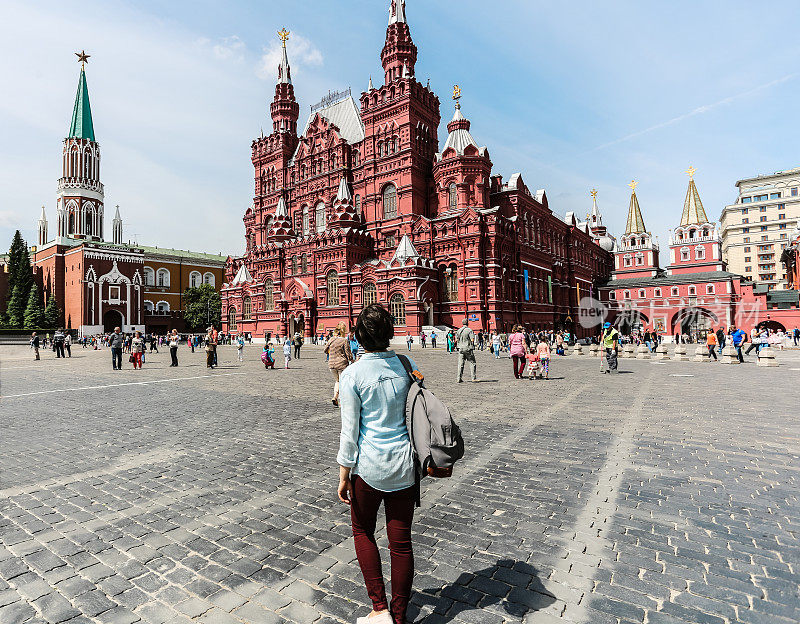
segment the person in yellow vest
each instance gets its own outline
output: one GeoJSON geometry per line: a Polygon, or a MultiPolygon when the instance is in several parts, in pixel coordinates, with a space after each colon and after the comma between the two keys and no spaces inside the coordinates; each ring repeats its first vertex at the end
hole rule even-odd
{"type": "Polygon", "coordinates": [[[619,343],[619,334],[615,328],[613,328],[610,322],[605,322],[603,326],[603,331],[601,335],[600,342],[602,348],[601,357],[605,356],[607,363],[607,368],[603,368],[603,373],[607,373],[618,372],[618,358],[617,354],[619,343]]]}

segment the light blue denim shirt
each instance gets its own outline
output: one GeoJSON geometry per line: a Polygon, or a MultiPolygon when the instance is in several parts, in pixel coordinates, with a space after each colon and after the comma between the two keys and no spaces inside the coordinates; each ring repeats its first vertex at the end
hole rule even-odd
{"type": "Polygon", "coordinates": [[[337,462],[342,466],[351,468],[351,474],[357,474],[372,488],[385,492],[399,491],[415,484],[415,477],[410,442],[405,420],[405,400],[411,382],[402,364],[393,351],[365,354],[341,373],[339,382],[342,425],[337,462]]]}

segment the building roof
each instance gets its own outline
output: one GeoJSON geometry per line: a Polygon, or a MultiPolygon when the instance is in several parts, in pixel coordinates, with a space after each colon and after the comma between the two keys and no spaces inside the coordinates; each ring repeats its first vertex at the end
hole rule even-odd
{"type": "Polygon", "coordinates": [[[325,107],[318,108],[311,113],[305,125],[302,135],[306,133],[314,117],[318,114],[339,129],[340,136],[350,145],[363,141],[365,137],[365,130],[360,115],[360,111],[352,97],[348,96],[325,107]]]}
{"type": "MultiPolygon", "coordinates": [[[[469,145],[479,148],[477,143],[469,131],[469,123],[461,125],[460,124],[449,132],[446,142],[441,151],[442,153],[449,148],[453,148],[457,154],[464,155],[464,149],[469,145]]],[[[453,118],[451,122],[468,121],[463,115],[459,106],[457,105],[453,118]]]]}
{"type": "Polygon", "coordinates": [[[82,66],[80,74],[78,86],[68,138],[74,138],[88,139],[95,142],[92,118],[84,69],[82,66]]]}
{"type": "Polygon", "coordinates": [[[788,303],[797,305],[800,300],[800,291],[796,290],[772,290],[767,293],[767,302],[771,304],[788,303]]]}
{"type": "Polygon", "coordinates": [[[277,84],[292,84],[291,77],[291,70],[288,59],[285,40],[283,44],[281,60],[278,67],[278,75],[277,84]]]}
{"type": "Polygon", "coordinates": [[[691,283],[714,282],[742,279],[741,275],[725,271],[711,271],[709,272],[702,272],[670,275],[662,274],[655,277],[643,277],[625,278],[610,280],[601,286],[602,288],[615,289],[667,286],[691,283]]]}
{"type": "Polygon", "coordinates": [[[402,238],[392,259],[393,260],[397,259],[401,262],[405,262],[405,260],[411,258],[411,259],[420,257],[408,235],[404,235],[402,238]]]}
{"type": "Polygon", "coordinates": [[[629,207],[629,211],[627,220],[625,234],[640,233],[645,233],[646,231],[645,226],[635,191],[633,189],[629,207]]]}
{"type": "MultiPolygon", "coordinates": [[[[117,244],[107,241],[91,241],[92,245],[107,247],[111,248],[140,249],[148,256],[163,256],[176,257],[187,260],[193,260],[217,263],[223,265],[228,257],[218,254],[212,254],[175,249],[126,243],[117,244]]],[[[85,241],[80,240],[74,242],[79,245],[85,241]]]]}
{"type": "Polygon", "coordinates": [[[692,224],[704,224],[709,222],[693,178],[691,178],[688,187],[683,209],[680,225],[684,226],[692,224]]]}
{"type": "Polygon", "coordinates": [[[238,271],[231,284],[233,286],[240,284],[252,282],[252,278],[249,272],[245,263],[242,263],[238,271]]]}

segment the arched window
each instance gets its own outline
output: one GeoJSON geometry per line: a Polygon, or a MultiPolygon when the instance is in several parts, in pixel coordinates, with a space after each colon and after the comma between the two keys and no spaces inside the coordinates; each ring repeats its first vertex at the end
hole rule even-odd
{"type": "Polygon", "coordinates": [[[628,267],[632,265],[632,258],[630,254],[626,254],[623,258],[625,268],[626,267],[628,267]]]}
{"type": "Polygon", "coordinates": [[[706,288],[707,295],[708,294],[714,294],[714,285],[708,284],[706,288]]]}
{"type": "Polygon", "coordinates": [[[170,273],[166,268],[162,268],[157,271],[157,285],[160,287],[170,287],[170,273]]]}
{"type": "Polygon", "coordinates": [[[654,293],[654,297],[656,297],[657,298],[662,296],[662,292],[660,288],[655,288],[654,293]]]}
{"type": "Polygon", "coordinates": [[[228,309],[228,332],[236,331],[237,327],[236,314],[236,310],[233,306],[228,309]]]}
{"type": "Polygon", "coordinates": [[[449,208],[454,210],[457,206],[457,186],[454,182],[449,185],[449,208]]]}
{"type": "Polygon", "coordinates": [[[405,303],[403,295],[397,292],[396,294],[392,295],[390,299],[389,310],[394,320],[394,324],[402,326],[406,325],[406,314],[405,303]]]}
{"type": "Polygon", "coordinates": [[[699,245],[695,247],[695,259],[700,260],[705,258],[705,248],[699,245]]]}
{"type": "Polygon", "coordinates": [[[688,294],[691,296],[696,295],[696,287],[692,285],[688,287],[688,294]]]}
{"type": "Polygon", "coordinates": [[[624,291],[624,299],[630,299],[630,291],[626,291],[628,290],[624,291]]]}
{"type": "Polygon", "coordinates": [[[646,292],[644,289],[640,289],[639,292],[639,298],[643,299],[646,298],[646,292]]]}
{"type": "Polygon", "coordinates": [[[303,274],[307,273],[307,256],[305,253],[301,255],[301,265],[300,272],[303,274]]]}
{"type": "Polygon", "coordinates": [[[243,304],[242,319],[244,321],[251,319],[252,307],[252,301],[249,296],[245,296],[243,300],[243,304]]]}
{"type": "Polygon", "coordinates": [[[327,302],[328,306],[334,306],[339,304],[339,281],[337,271],[332,270],[327,273],[327,302]]]}
{"type": "Polygon", "coordinates": [[[363,285],[363,307],[373,304],[377,302],[377,289],[375,284],[371,282],[368,282],[363,285]]]}
{"type": "Polygon", "coordinates": [[[397,216],[397,194],[396,187],[392,184],[388,184],[383,191],[383,215],[384,219],[393,218],[397,216]]]}
{"type": "Polygon", "coordinates": [[[451,266],[444,269],[444,291],[443,293],[445,301],[452,302],[458,301],[459,296],[458,289],[458,274],[456,266],[451,266]]]}
{"type": "Polygon", "coordinates": [[[215,278],[213,274],[209,272],[206,272],[203,277],[203,283],[208,285],[215,286],[215,278]]]}
{"type": "Polygon", "coordinates": [[[383,155],[383,144],[382,142],[378,142],[377,145],[377,153],[378,157],[382,157],[383,155]]]}
{"type": "Polygon", "coordinates": [[[690,256],[689,247],[685,247],[681,249],[681,260],[684,261],[688,261],[690,256]]]}
{"type": "Polygon", "coordinates": [[[273,294],[274,287],[272,279],[267,278],[264,285],[265,293],[265,310],[274,310],[274,292],[273,294]]]}
{"type": "Polygon", "coordinates": [[[152,313],[154,310],[154,305],[152,301],[147,300],[144,302],[145,312],[148,313],[152,313]]]}
{"type": "Polygon", "coordinates": [[[363,216],[361,210],[361,199],[360,195],[355,195],[354,201],[354,205],[356,212],[359,216],[363,216]]]}
{"type": "Polygon", "coordinates": [[[326,224],[325,205],[323,202],[317,203],[315,216],[316,228],[317,233],[323,233],[326,228],[326,224]]]}
{"type": "Polygon", "coordinates": [[[149,267],[143,267],[144,282],[146,286],[155,286],[155,273],[153,269],[149,267]]]}
{"type": "Polygon", "coordinates": [[[158,302],[156,310],[161,313],[169,312],[170,308],[168,303],[163,301],[159,302],[158,302]]]}
{"type": "Polygon", "coordinates": [[[353,162],[353,167],[358,167],[360,164],[360,154],[359,150],[355,149],[352,156],[353,162]]]}
{"type": "Polygon", "coordinates": [[[679,291],[678,287],[673,287],[671,290],[671,296],[675,297],[679,296],[679,291]]]}
{"type": "Polygon", "coordinates": [[[302,231],[304,236],[307,236],[310,232],[310,223],[309,210],[308,206],[303,206],[302,211],[302,231]]]}
{"type": "Polygon", "coordinates": [[[298,271],[296,270],[298,269],[297,262],[297,258],[298,257],[294,256],[291,259],[291,273],[292,275],[296,275],[298,271]]]}
{"type": "Polygon", "coordinates": [[[638,266],[644,265],[644,255],[641,253],[637,253],[635,257],[636,263],[636,265],[640,265],[638,266]]]}
{"type": "Polygon", "coordinates": [[[201,274],[196,271],[190,273],[189,280],[190,287],[193,288],[198,287],[201,283],[201,274]]]}

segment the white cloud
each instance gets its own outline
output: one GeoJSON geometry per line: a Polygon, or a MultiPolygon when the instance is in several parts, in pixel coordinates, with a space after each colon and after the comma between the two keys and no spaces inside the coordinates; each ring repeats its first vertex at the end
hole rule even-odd
{"type": "MultiPolygon", "coordinates": [[[[298,68],[309,67],[317,67],[322,65],[324,60],[321,52],[309,39],[293,33],[287,43],[287,52],[293,76],[294,76],[298,68]]],[[[281,59],[282,43],[273,40],[268,46],[264,46],[257,70],[257,74],[261,79],[272,80],[277,76],[277,68],[281,59]]]]}
{"type": "Polygon", "coordinates": [[[215,57],[220,60],[231,60],[239,62],[243,60],[246,48],[246,44],[238,36],[234,35],[229,37],[224,38],[220,41],[212,46],[212,51],[215,57]]]}

